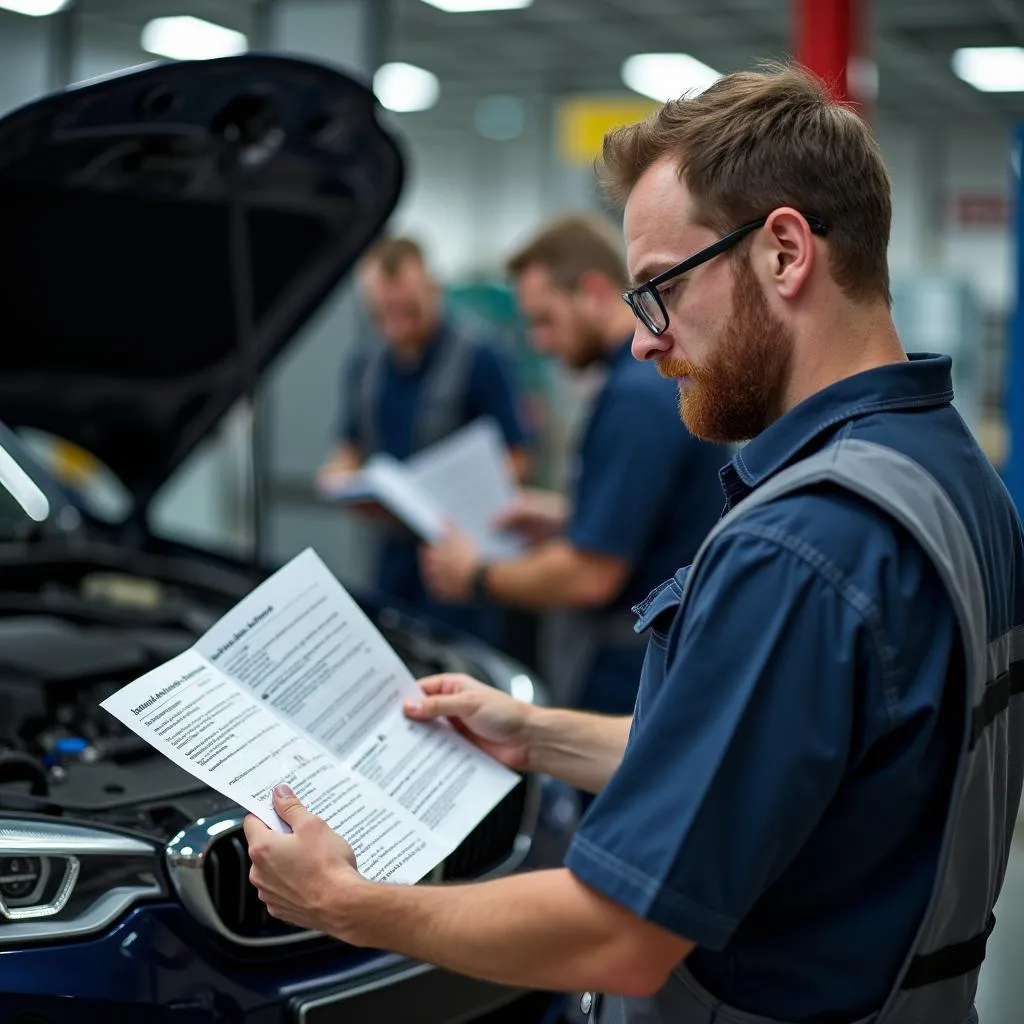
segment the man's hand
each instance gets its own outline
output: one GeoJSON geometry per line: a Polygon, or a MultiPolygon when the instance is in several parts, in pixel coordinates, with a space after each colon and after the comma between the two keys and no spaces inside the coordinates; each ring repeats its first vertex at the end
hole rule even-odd
{"type": "Polygon", "coordinates": [[[316,489],[321,495],[330,496],[337,492],[353,478],[357,470],[348,466],[340,466],[333,463],[327,463],[319,468],[316,477],[316,489]]]}
{"type": "Polygon", "coordinates": [[[343,486],[359,471],[362,459],[358,450],[352,443],[340,443],[319,469],[316,476],[316,488],[321,495],[329,496],[343,486]]]}
{"type": "Polygon", "coordinates": [[[526,538],[533,545],[561,534],[569,515],[568,502],[564,496],[556,492],[535,488],[523,488],[518,493],[512,504],[497,516],[494,522],[496,528],[515,532],[526,538]]]}
{"type": "Polygon", "coordinates": [[[370,885],[357,871],[355,854],[347,842],[329,828],[323,820],[307,811],[287,785],[274,788],[274,809],[292,829],[292,834],[284,835],[270,829],[254,815],[247,815],[244,825],[252,866],[249,877],[272,916],[297,926],[333,935],[345,941],[353,941],[345,932],[345,897],[353,888],[370,885]]]}
{"type": "Polygon", "coordinates": [[[420,679],[419,684],[425,696],[417,701],[406,702],[404,709],[407,717],[420,721],[430,721],[440,717],[448,717],[454,726],[486,752],[513,770],[521,771],[528,768],[530,716],[534,710],[531,706],[464,674],[448,673],[420,679]]]}
{"type": "Polygon", "coordinates": [[[436,600],[458,603],[468,602],[471,598],[473,577],[480,564],[480,555],[474,542],[455,526],[449,525],[443,537],[433,545],[421,549],[420,559],[422,575],[427,588],[436,600]]]}

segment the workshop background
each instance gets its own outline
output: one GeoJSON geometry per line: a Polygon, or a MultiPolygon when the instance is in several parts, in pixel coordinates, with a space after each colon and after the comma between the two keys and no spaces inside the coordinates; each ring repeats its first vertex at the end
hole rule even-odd
{"type": "MultiPolygon", "coordinates": [[[[0,114],[57,87],[164,58],[208,57],[247,49],[295,53],[340,65],[372,82],[390,123],[404,141],[410,176],[392,226],[420,237],[454,299],[492,318],[513,352],[541,441],[542,476],[556,485],[564,472],[562,450],[587,381],[573,381],[530,355],[501,271],[505,256],[553,213],[604,209],[591,170],[603,131],[720,74],[793,53],[821,72],[838,75],[875,127],[894,185],[894,220],[890,256],[897,323],[907,348],[949,352],[955,357],[957,402],[1018,499],[1024,497],[1024,471],[1017,463],[1024,423],[1018,396],[1024,381],[1024,331],[1018,322],[1020,133],[1024,124],[1024,0],[516,0],[74,0],[0,0],[0,114]]],[[[162,497],[155,517],[162,532],[193,542],[283,560],[312,544],[345,583],[365,581],[368,545],[357,521],[345,522],[315,494],[313,477],[328,448],[337,412],[337,371],[362,318],[350,283],[343,286],[275,370],[255,404],[238,407],[162,497]],[[252,516],[253,479],[262,486],[259,520],[252,516]]],[[[1024,840],[1015,850],[983,976],[979,1008],[983,1024],[1015,1024],[1024,1019],[1024,840]]],[[[116,519],[127,499],[110,473],[59,438],[28,438],[58,473],[75,480],[98,515],[116,519]]]]}

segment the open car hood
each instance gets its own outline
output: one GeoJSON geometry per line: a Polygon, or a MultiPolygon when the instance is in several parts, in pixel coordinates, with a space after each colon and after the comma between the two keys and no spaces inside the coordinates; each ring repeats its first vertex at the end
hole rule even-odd
{"type": "Polygon", "coordinates": [[[398,201],[404,166],[396,141],[380,125],[371,91],[335,69],[284,56],[248,55],[217,60],[155,65],[49,95],[0,119],[0,241],[7,269],[0,277],[0,419],[14,427],[35,427],[77,444],[107,464],[132,492],[139,514],[162,483],[293,338],[379,231],[398,201]]]}

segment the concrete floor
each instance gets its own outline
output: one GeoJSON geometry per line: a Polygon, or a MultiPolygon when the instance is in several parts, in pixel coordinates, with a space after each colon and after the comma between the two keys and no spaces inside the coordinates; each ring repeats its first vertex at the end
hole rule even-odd
{"type": "Polygon", "coordinates": [[[1021,1024],[1024,1020],[1024,821],[1018,823],[1012,854],[1000,899],[995,909],[996,925],[988,945],[987,957],[982,969],[979,992],[976,1004],[981,1024],[1021,1024]]]}

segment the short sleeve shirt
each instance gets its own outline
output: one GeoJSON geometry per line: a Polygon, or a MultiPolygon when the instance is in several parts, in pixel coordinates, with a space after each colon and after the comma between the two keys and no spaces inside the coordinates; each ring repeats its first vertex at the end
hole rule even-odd
{"type": "MultiPolygon", "coordinates": [[[[690,585],[684,610],[675,614],[688,571],[684,566],[637,610],[652,633],[630,738],[621,767],[591,807],[567,855],[567,865],[579,879],[640,915],[697,944],[687,966],[713,995],[742,1010],[785,1021],[853,1020],[879,1007],[902,961],[930,896],[963,725],[962,701],[942,699],[959,678],[956,614],[936,571],[921,547],[881,510],[841,489],[822,484],[763,505],[736,521],[713,542],[690,585]]],[[[742,449],[721,476],[730,505],[784,466],[846,435],[888,445],[914,458],[940,482],[968,522],[978,523],[1007,500],[981,469],[983,457],[953,407],[948,357],[924,355],[845,379],[806,400],[742,449]]],[[[1021,557],[993,534],[978,549],[1007,552],[1006,561],[1021,557]]]]}

